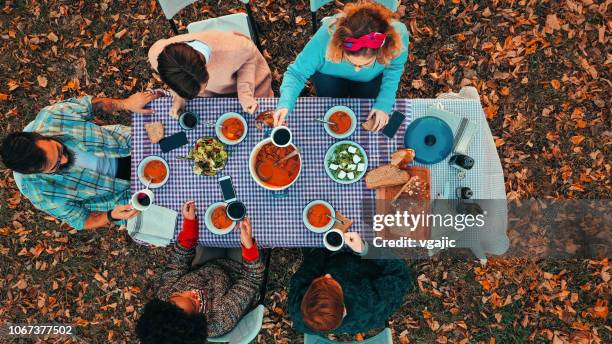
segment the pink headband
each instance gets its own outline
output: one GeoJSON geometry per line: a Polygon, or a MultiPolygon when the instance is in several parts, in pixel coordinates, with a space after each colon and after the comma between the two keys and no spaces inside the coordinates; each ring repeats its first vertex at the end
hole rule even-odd
{"type": "Polygon", "coordinates": [[[377,49],[381,47],[384,43],[386,38],[386,34],[375,32],[371,32],[358,38],[347,38],[344,42],[344,50],[353,52],[357,51],[363,48],[368,48],[377,49]]]}

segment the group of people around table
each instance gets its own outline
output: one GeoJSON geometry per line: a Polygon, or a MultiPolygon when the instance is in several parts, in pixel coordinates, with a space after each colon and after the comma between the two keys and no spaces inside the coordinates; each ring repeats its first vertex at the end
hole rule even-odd
{"type": "MultiPolygon", "coordinates": [[[[136,93],[125,99],[116,99],[87,96],[60,101],[44,108],[22,131],[8,134],[2,141],[0,155],[5,166],[11,169],[20,192],[36,207],[78,230],[99,228],[115,224],[123,225],[139,213],[130,205],[131,151],[132,138],[129,127],[118,125],[101,126],[93,122],[96,114],[126,111],[147,115],[154,111],[146,105],[164,93],[154,91],[136,93]]],[[[137,326],[137,332],[143,343],[200,343],[203,338],[222,335],[230,331],[247,311],[256,303],[264,272],[249,218],[240,223],[241,249],[230,250],[198,247],[198,224],[195,202],[189,201],[183,206],[183,223],[167,272],[163,274],[157,297],[146,305],[137,326]]],[[[390,10],[374,2],[363,1],[346,5],[342,12],[325,21],[285,73],[280,90],[280,98],[274,114],[274,126],[281,125],[292,110],[306,82],[311,80],[318,96],[376,98],[368,117],[375,120],[374,130],[381,130],[388,121],[408,53],[408,31],[390,10]]],[[[350,242],[351,250],[335,253],[320,249],[304,249],[304,262],[292,278],[288,304],[289,313],[297,330],[310,333],[356,333],[380,326],[401,305],[403,294],[413,285],[409,269],[403,260],[361,259],[368,251],[361,240],[350,242]]],[[[264,58],[249,38],[237,32],[206,31],[181,35],[158,41],[149,50],[149,62],[170,90],[174,100],[169,115],[177,117],[187,101],[199,97],[237,97],[244,112],[253,115],[258,109],[257,97],[273,97],[270,70],[264,58]]]]}

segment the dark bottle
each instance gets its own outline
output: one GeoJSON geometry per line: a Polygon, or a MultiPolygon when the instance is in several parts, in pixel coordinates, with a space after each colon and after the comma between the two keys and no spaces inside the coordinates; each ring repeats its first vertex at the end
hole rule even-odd
{"type": "Polygon", "coordinates": [[[473,194],[472,190],[468,187],[458,187],[456,190],[456,197],[460,199],[470,199],[473,195],[473,194]]]}
{"type": "Polygon", "coordinates": [[[461,154],[457,154],[452,156],[449,160],[449,164],[453,167],[460,169],[469,170],[474,166],[474,159],[466,155],[461,154]]]}

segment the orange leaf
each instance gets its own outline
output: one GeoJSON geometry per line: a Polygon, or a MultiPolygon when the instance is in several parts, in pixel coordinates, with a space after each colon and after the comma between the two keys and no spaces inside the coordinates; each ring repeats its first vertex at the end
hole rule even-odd
{"type": "Polygon", "coordinates": [[[484,113],[485,111],[486,117],[487,119],[491,119],[495,117],[497,110],[498,109],[494,106],[488,106],[484,108],[484,113]]]}
{"type": "Polygon", "coordinates": [[[114,35],[115,31],[113,28],[112,30],[105,33],[102,40],[104,44],[105,47],[111,44],[113,35],[114,35]]]}
{"type": "Polygon", "coordinates": [[[570,138],[570,141],[575,145],[577,145],[581,143],[585,138],[583,135],[575,135],[570,138]]]}
{"type": "Polygon", "coordinates": [[[550,81],[551,84],[554,89],[559,89],[561,86],[560,82],[558,80],[554,79],[550,81]]]}
{"type": "Polygon", "coordinates": [[[0,101],[4,101],[9,99],[9,95],[8,94],[0,93],[0,101]]]}
{"type": "Polygon", "coordinates": [[[502,87],[500,91],[500,94],[504,96],[508,96],[510,93],[510,89],[507,87],[502,87]]]}
{"type": "Polygon", "coordinates": [[[598,299],[595,306],[593,308],[591,313],[594,317],[598,317],[604,319],[606,319],[608,314],[608,300],[598,299]]]}

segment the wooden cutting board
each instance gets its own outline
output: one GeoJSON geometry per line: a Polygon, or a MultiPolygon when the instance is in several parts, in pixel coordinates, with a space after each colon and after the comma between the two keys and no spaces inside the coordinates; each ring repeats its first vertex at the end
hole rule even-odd
{"type": "MultiPolygon", "coordinates": [[[[376,189],[376,210],[377,214],[395,214],[398,209],[401,212],[407,211],[412,214],[429,214],[430,210],[431,190],[431,181],[430,170],[425,167],[410,166],[404,169],[412,176],[418,176],[425,184],[423,190],[416,196],[410,195],[404,192],[398,199],[399,208],[395,208],[391,205],[391,201],[402,188],[404,185],[389,186],[376,189]]],[[[398,239],[403,236],[417,240],[430,239],[430,228],[427,226],[418,226],[413,232],[404,227],[387,227],[378,233],[386,239],[398,239]]]]}

